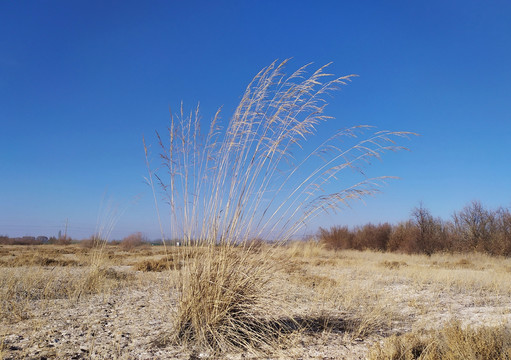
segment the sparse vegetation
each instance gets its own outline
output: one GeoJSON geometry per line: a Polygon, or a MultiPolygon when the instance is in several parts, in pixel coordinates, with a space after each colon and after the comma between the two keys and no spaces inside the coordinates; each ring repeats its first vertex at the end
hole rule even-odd
{"type": "MultiPolygon", "coordinates": [[[[500,332],[511,322],[511,259],[478,253],[450,254],[446,253],[406,254],[353,250],[331,250],[313,240],[278,245],[260,243],[256,251],[247,251],[242,247],[186,248],[168,247],[166,253],[163,247],[140,248],[127,252],[114,245],[104,245],[101,267],[90,261],[94,250],[79,245],[59,246],[0,246],[1,271],[0,276],[0,338],[4,358],[34,358],[46,352],[57,358],[71,358],[88,351],[91,357],[140,357],[188,359],[195,356],[215,359],[214,351],[196,347],[199,335],[212,345],[209,332],[195,333],[187,322],[180,327],[189,333],[173,334],[173,325],[179,312],[178,301],[186,301],[181,306],[191,312],[181,318],[185,322],[194,317],[198,327],[217,326],[215,334],[226,337],[220,340],[222,356],[258,357],[251,348],[257,346],[284,359],[324,357],[337,358],[368,358],[372,344],[381,343],[383,354],[387,354],[393,342],[399,341],[403,349],[415,347],[407,337],[422,339],[417,347],[443,341],[444,326],[452,333],[448,319],[457,318],[464,323],[461,329],[477,332],[487,326],[500,332]],[[186,270],[222,282],[217,286],[194,287],[188,293],[194,299],[182,299],[176,292],[180,285],[179,272],[186,270]],[[234,336],[228,335],[239,326],[215,324],[214,311],[230,312],[229,318],[242,323],[241,331],[234,336]],[[46,257],[70,263],[45,265],[21,260],[46,257]],[[224,266],[228,258],[232,263],[225,279],[219,279],[213,266],[224,266]],[[171,261],[188,248],[190,256],[178,266],[171,261]],[[215,310],[209,299],[215,296],[223,300],[215,310]],[[229,293],[206,294],[223,289],[229,293]],[[251,296],[240,301],[235,296],[251,296]],[[201,261],[195,261],[191,256],[198,256],[201,261]],[[250,287],[264,284],[256,290],[250,287]]],[[[465,347],[463,337],[449,339],[450,344],[465,347]]],[[[208,282],[204,280],[189,285],[196,286],[208,282]]],[[[488,342],[487,349],[495,346],[488,342]]]]}
{"type": "MultiPolygon", "coordinates": [[[[88,267],[72,268],[79,263],[74,260],[65,261],[52,259],[52,261],[31,261],[23,263],[20,261],[6,262],[2,264],[4,268],[0,276],[0,317],[6,322],[19,321],[30,318],[35,306],[46,307],[51,300],[60,299],[76,299],[82,296],[108,291],[120,286],[122,282],[131,279],[130,275],[115,270],[107,266],[99,267],[88,267]]],[[[37,250],[32,250],[32,259],[46,259],[37,255],[37,250]]],[[[18,256],[18,260],[23,259],[18,256]]]]}

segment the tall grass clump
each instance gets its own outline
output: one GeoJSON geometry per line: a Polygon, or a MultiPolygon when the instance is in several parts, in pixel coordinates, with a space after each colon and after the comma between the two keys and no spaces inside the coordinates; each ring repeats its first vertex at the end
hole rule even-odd
{"type": "MultiPolygon", "coordinates": [[[[338,131],[322,142],[307,142],[316,132],[317,125],[332,118],[324,114],[326,96],[352,79],[354,75],[335,77],[325,72],[326,65],[309,74],[307,65],[287,76],[282,72],[287,61],[273,63],[258,73],[250,83],[229,121],[224,126],[220,120],[220,110],[215,114],[208,128],[203,131],[198,107],[187,115],[181,105],[178,116],[172,115],[166,136],[158,134],[162,164],[155,172],[149,167],[148,181],[153,188],[159,184],[170,207],[170,222],[160,221],[162,232],[168,227],[172,239],[183,239],[176,264],[186,264],[181,268],[178,284],[179,298],[176,312],[173,317],[177,340],[215,351],[226,351],[233,348],[262,348],[269,346],[283,328],[270,316],[267,287],[272,273],[271,255],[250,251],[251,238],[284,242],[290,239],[321,212],[334,209],[376,192],[386,177],[364,178],[354,184],[343,183],[338,175],[341,171],[351,169],[361,172],[361,166],[385,152],[403,149],[395,143],[396,138],[408,136],[406,132],[374,131],[369,126],[358,126],[338,131]],[[328,183],[336,185],[332,191],[326,191],[328,183]],[[358,136],[369,132],[361,141],[358,136]]],[[[147,160],[148,149],[144,142],[147,160]]],[[[156,209],[159,204],[155,195],[156,209]]]]}

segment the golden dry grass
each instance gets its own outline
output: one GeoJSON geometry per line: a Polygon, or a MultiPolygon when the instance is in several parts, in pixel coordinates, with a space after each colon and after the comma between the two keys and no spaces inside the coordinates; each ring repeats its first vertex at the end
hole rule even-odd
{"type": "MultiPolygon", "coordinates": [[[[399,359],[403,353],[446,342],[441,348],[444,359],[450,348],[478,349],[484,345],[485,349],[505,353],[502,343],[507,344],[511,319],[511,259],[472,254],[407,255],[366,251],[330,251],[312,242],[298,243],[275,247],[262,245],[250,252],[237,248],[207,250],[200,247],[192,247],[178,270],[171,265],[160,272],[136,270],[135,265],[143,263],[167,264],[162,247],[126,252],[115,246],[106,247],[98,264],[88,252],[89,260],[82,258],[82,266],[17,265],[12,267],[2,266],[0,274],[0,302],[1,306],[0,339],[2,357],[17,359],[36,357],[33,349],[48,346],[42,341],[49,336],[44,329],[57,327],[79,344],[95,344],[87,350],[102,358],[143,358],[142,351],[168,355],[153,356],[184,359],[201,354],[206,358],[235,356],[258,357],[254,349],[261,348],[269,358],[348,358],[399,359]],[[129,327],[136,321],[138,328],[146,329],[144,344],[120,335],[136,331],[129,327]],[[102,325],[107,319],[102,314],[115,302],[119,307],[110,326],[102,325]],[[197,340],[201,336],[208,346],[198,351],[197,340]],[[181,272],[198,273],[199,277],[183,277],[181,272]],[[236,272],[220,271],[219,266],[228,266],[236,272]],[[79,309],[99,309],[89,315],[79,309]],[[470,344],[474,339],[487,339],[481,344],[470,344]],[[262,330],[274,332],[272,336],[262,336],[262,330]],[[221,317],[207,317],[216,312],[224,312],[221,317]],[[458,319],[458,328],[453,327],[452,319],[458,319]],[[209,300],[216,297],[223,300],[215,303],[209,300]],[[16,340],[20,333],[24,334],[24,340],[16,340]],[[180,334],[171,329],[186,329],[180,334]],[[204,288],[205,281],[215,285],[204,288]],[[155,322],[162,325],[153,331],[155,322]],[[108,334],[117,334],[111,341],[108,334]],[[207,332],[213,326],[216,332],[207,332]]],[[[83,257],[80,248],[35,247],[18,247],[0,252],[7,257],[16,249],[25,256],[83,257]]],[[[61,358],[82,351],[60,337],[60,342],[52,345],[54,357],[61,358]]],[[[184,249],[167,248],[170,259],[177,259],[184,249]]]]}
{"type": "Polygon", "coordinates": [[[21,321],[32,317],[32,311],[46,307],[51,300],[64,299],[75,300],[86,295],[110,291],[133,278],[131,274],[115,270],[108,261],[108,257],[97,253],[84,256],[82,249],[77,247],[45,246],[28,247],[16,246],[14,247],[2,247],[3,258],[0,265],[0,318],[7,322],[21,321]],[[68,259],[67,255],[76,256],[68,259]],[[6,256],[8,260],[4,260],[6,256]]]}
{"type": "Polygon", "coordinates": [[[245,249],[228,246],[215,246],[213,247],[192,247],[187,250],[194,254],[181,270],[177,282],[179,297],[173,321],[176,332],[173,340],[190,346],[199,345],[209,351],[224,353],[237,348],[252,351],[278,348],[278,342],[282,340],[281,333],[286,331],[286,324],[282,323],[275,317],[278,300],[269,286],[274,270],[267,251],[250,252],[245,249]]]}
{"type": "MultiPolygon", "coordinates": [[[[438,254],[433,256],[407,255],[386,253],[349,251],[329,252],[319,248],[314,256],[308,258],[302,255],[309,251],[310,244],[305,244],[300,256],[294,258],[298,261],[290,262],[290,256],[282,256],[279,260],[289,274],[289,280],[297,284],[307,285],[315,289],[308,297],[309,301],[315,299],[317,306],[325,311],[334,313],[339,309],[347,320],[353,319],[352,336],[377,332],[387,333],[409,331],[413,328],[427,329],[435,325],[440,325],[454,315],[461,315],[466,323],[478,325],[485,324],[495,324],[504,319],[511,320],[508,306],[511,293],[511,275],[508,268],[511,259],[491,257],[479,254],[447,255],[438,254]]],[[[301,253],[294,248],[289,248],[286,255],[301,253]]]]}
{"type": "Polygon", "coordinates": [[[369,353],[368,360],[413,360],[417,359],[426,360],[504,360],[511,359],[511,328],[505,326],[483,327],[476,328],[470,327],[463,328],[459,322],[453,321],[439,330],[422,333],[414,332],[399,336],[393,336],[387,339],[381,344],[374,346],[369,353]]]}

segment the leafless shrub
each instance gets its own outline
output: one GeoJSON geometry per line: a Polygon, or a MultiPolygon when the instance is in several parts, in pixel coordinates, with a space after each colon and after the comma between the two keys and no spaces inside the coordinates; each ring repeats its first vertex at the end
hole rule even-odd
{"type": "Polygon", "coordinates": [[[354,248],[354,240],[355,234],[346,226],[334,226],[329,229],[319,228],[319,237],[320,241],[326,248],[331,249],[350,249],[354,248]]]}
{"type": "Polygon", "coordinates": [[[328,230],[320,229],[319,234],[322,243],[329,249],[370,249],[395,252],[412,253],[417,253],[430,255],[436,252],[471,252],[475,251],[496,255],[511,256],[511,213],[508,209],[500,207],[496,210],[485,209],[480,202],[472,202],[460,211],[453,214],[453,222],[447,222],[433,216],[422,204],[412,210],[410,220],[392,226],[388,224],[378,225],[367,224],[350,231],[347,226],[334,226],[328,230]]]}
{"type": "Polygon", "coordinates": [[[492,215],[489,211],[485,209],[481,203],[477,201],[473,201],[472,203],[466,206],[460,211],[453,214],[454,229],[456,238],[457,247],[462,251],[487,250],[491,239],[492,227],[492,215]]]}
{"type": "Polygon", "coordinates": [[[407,222],[402,222],[395,226],[394,227],[391,233],[388,244],[388,250],[391,251],[407,253],[412,253],[415,251],[416,245],[415,243],[418,236],[418,230],[416,226],[410,221],[405,221],[407,222]]]}
{"type": "Polygon", "coordinates": [[[494,244],[494,252],[499,255],[507,256],[511,256],[511,214],[510,210],[500,207],[495,213],[495,225],[497,229],[495,237],[493,240],[494,244]]]}
{"type": "Polygon", "coordinates": [[[144,246],[148,246],[148,242],[141,232],[137,232],[126,237],[119,243],[119,247],[123,250],[126,251],[130,251],[136,248],[144,246]]]}
{"type": "Polygon", "coordinates": [[[0,245],[13,245],[14,243],[14,239],[12,239],[5,235],[1,235],[3,236],[0,236],[0,245]]]}
{"type": "Polygon", "coordinates": [[[102,246],[103,246],[104,241],[97,236],[95,235],[88,239],[84,239],[79,242],[79,243],[82,248],[89,249],[98,248],[102,246]]]}
{"type": "Polygon", "coordinates": [[[485,252],[494,255],[509,255],[511,252],[511,216],[508,209],[502,208],[495,210],[486,209],[479,201],[474,201],[466,206],[460,211],[453,214],[452,236],[455,248],[459,251],[476,251],[485,252]]]}
{"type": "Polygon", "coordinates": [[[389,241],[392,229],[391,225],[387,223],[375,225],[370,223],[363,226],[357,228],[355,232],[354,243],[354,248],[360,250],[369,249],[383,251],[387,250],[387,245],[389,241]]]}
{"type": "Polygon", "coordinates": [[[412,212],[412,218],[411,220],[417,229],[415,243],[415,252],[430,255],[435,252],[443,250],[447,244],[446,242],[447,238],[444,225],[441,219],[435,218],[431,215],[430,211],[421,204],[420,206],[413,209],[412,212]]]}
{"type": "Polygon", "coordinates": [[[5,245],[41,245],[43,242],[35,237],[33,236],[29,236],[17,237],[11,238],[7,236],[0,236],[0,244],[5,245]]]}

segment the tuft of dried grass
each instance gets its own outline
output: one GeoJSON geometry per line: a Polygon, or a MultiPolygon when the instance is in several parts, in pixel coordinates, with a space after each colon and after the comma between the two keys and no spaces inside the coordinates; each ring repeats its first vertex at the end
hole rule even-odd
{"type": "Polygon", "coordinates": [[[452,321],[442,328],[442,329],[424,334],[412,333],[387,338],[382,344],[375,345],[371,350],[368,359],[373,360],[413,360],[417,359],[426,360],[505,360],[511,359],[511,329],[504,326],[474,328],[470,327],[462,328],[460,321],[452,321]]]}
{"type": "Polygon", "coordinates": [[[286,248],[286,256],[297,259],[312,259],[320,257],[326,252],[323,244],[313,240],[307,241],[294,241],[288,244],[286,248]]]}
{"type": "Polygon", "coordinates": [[[173,319],[176,332],[173,340],[186,344],[199,344],[212,352],[225,352],[241,349],[252,351],[258,351],[270,348],[274,349],[282,339],[281,335],[286,332],[286,325],[270,314],[278,308],[278,299],[273,297],[268,285],[273,272],[271,264],[267,261],[266,254],[248,252],[244,250],[228,246],[220,246],[215,248],[203,249],[197,254],[182,268],[178,283],[180,295],[173,319]]]}
{"type": "MultiPolygon", "coordinates": [[[[360,168],[387,151],[405,149],[396,144],[396,138],[410,136],[408,132],[376,131],[366,139],[358,140],[360,133],[371,128],[365,125],[340,130],[303,157],[296,157],[294,151],[301,148],[301,144],[316,133],[316,126],[331,118],[324,114],[327,94],[350,81],[354,75],[335,77],[325,72],[327,65],[307,75],[307,66],[303,66],[289,76],[282,73],[287,61],[275,62],[258,73],[247,87],[240,103],[224,129],[220,123],[220,111],[213,117],[207,133],[202,133],[199,108],[187,115],[182,107],[176,119],[172,114],[167,139],[157,135],[160,147],[161,171],[153,173],[149,165],[148,148],[144,145],[149,173],[148,182],[152,187],[159,220],[158,203],[153,184],[160,184],[170,208],[171,239],[182,239],[183,246],[171,263],[182,264],[187,255],[194,254],[179,273],[178,284],[179,296],[177,310],[173,319],[175,327],[175,340],[220,352],[236,348],[257,349],[274,346],[282,326],[272,319],[266,320],[268,304],[275,305],[277,299],[267,288],[272,269],[268,262],[269,252],[251,246],[251,239],[289,241],[309,221],[325,211],[346,206],[351,202],[375,193],[388,177],[366,178],[360,168]],[[354,185],[329,193],[322,190],[343,171],[354,168],[364,178],[354,185]],[[346,139],[351,139],[352,145],[346,145],[346,139]]],[[[316,243],[296,250],[307,258],[322,250],[316,243]]],[[[163,225],[160,220],[163,240],[163,225]]]]}
{"type": "Polygon", "coordinates": [[[158,259],[145,259],[134,264],[133,268],[138,271],[151,272],[159,272],[171,269],[179,269],[180,265],[175,264],[170,260],[166,258],[160,258],[158,259]]]}

